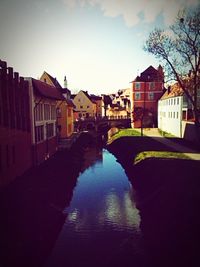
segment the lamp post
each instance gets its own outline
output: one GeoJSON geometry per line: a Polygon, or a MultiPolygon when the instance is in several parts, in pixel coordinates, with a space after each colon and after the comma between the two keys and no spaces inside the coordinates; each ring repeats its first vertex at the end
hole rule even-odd
{"type": "Polygon", "coordinates": [[[142,115],[141,122],[141,136],[143,136],[143,123],[144,119],[145,107],[145,95],[146,89],[145,91],[146,87],[146,82],[144,85],[144,90],[143,105],[142,115]]]}

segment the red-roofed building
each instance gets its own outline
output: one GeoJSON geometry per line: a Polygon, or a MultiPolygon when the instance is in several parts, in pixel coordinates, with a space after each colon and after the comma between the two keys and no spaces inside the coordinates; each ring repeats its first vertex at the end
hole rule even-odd
{"type": "Polygon", "coordinates": [[[41,163],[45,160],[52,156],[57,150],[57,127],[56,108],[58,101],[64,101],[64,98],[60,91],[57,87],[51,86],[42,81],[36,80],[32,78],[27,78],[29,85],[30,103],[31,127],[33,159],[33,164],[37,165],[41,163]]]}
{"type": "Polygon", "coordinates": [[[141,128],[141,123],[143,120],[143,127],[153,127],[157,126],[157,104],[164,91],[164,77],[163,70],[160,65],[157,70],[154,67],[150,66],[145,71],[141,73],[141,75],[136,77],[134,81],[132,81],[131,103],[132,111],[132,126],[135,128],[141,128]]]}

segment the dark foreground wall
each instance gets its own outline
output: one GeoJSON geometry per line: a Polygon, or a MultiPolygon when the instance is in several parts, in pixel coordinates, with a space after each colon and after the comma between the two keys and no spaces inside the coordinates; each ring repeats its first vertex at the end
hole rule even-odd
{"type": "Polygon", "coordinates": [[[141,218],[140,228],[143,234],[145,247],[149,260],[149,266],[155,267],[200,266],[200,249],[199,245],[200,235],[200,216],[199,212],[200,200],[200,162],[192,160],[168,159],[146,159],[134,166],[133,161],[136,154],[145,150],[170,150],[149,138],[140,139],[132,138],[121,138],[109,147],[110,151],[114,154],[125,169],[134,190],[136,197],[136,205],[139,210],[141,218]]]}

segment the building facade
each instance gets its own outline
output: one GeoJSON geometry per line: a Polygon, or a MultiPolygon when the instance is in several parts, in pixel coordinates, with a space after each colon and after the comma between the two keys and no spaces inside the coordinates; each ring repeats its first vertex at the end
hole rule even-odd
{"type": "Polygon", "coordinates": [[[131,105],[132,113],[131,111],[132,123],[132,127],[139,128],[143,123],[143,127],[157,127],[157,107],[158,101],[164,92],[164,76],[163,71],[161,65],[156,69],[150,65],[145,71],[141,73],[141,75],[136,77],[136,78],[132,83],[131,101],[131,105]]]}
{"type": "Polygon", "coordinates": [[[30,113],[29,108],[29,103],[28,84],[17,72],[13,72],[13,68],[7,67],[7,63],[0,60],[0,187],[8,184],[26,171],[32,166],[31,147],[30,113]]]}
{"type": "Polygon", "coordinates": [[[26,78],[29,83],[30,105],[31,129],[31,137],[33,157],[33,165],[37,165],[48,159],[50,157],[56,152],[58,148],[57,131],[57,124],[56,109],[58,101],[62,101],[64,98],[57,87],[51,86],[44,82],[31,78],[26,78]]]}
{"type": "Polygon", "coordinates": [[[158,128],[175,136],[180,137],[184,137],[185,125],[184,121],[188,121],[192,122],[193,120],[192,106],[191,104],[186,97],[183,91],[178,84],[179,83],[175,83],[175,84],[168,88],[164,94],[158,102],[158,128]]]}
{"type": "Polygon", "coordinates": [[[90,97],[90,98],[92,101],[92,102],[96,103],[96,116],[97,118],[101,118],[102,116],[102,97],[91,94],[90,97]]]}
{"type": "Polygon", "coordinates": [[[97,107],[96,102],[93,101],[89,94],[85,91],[82,90],[78,92],[78,94],[74,96],[73,101],[74,104],[76,108],[75,107],[75,111],[78,115],[78,119],[93,118],[95,118],[97,113],[97,107]]]}
{"type": "MultiPolygon", "coordinates": [[[[51,75],[44,71],[40,79],[42,81],[56,88],[61,92],[65,99],[61,99],[63,100],[57,102],[56,110],[57,116],[57,129],[59,138],[67,138],[71,136],[74,131],[74,120],[73,111],[75,107],[71,99],[70,100],[71,93],[69,89],[67,88],[62,88],[62,87],[56,79],[51,76],[51,75]]],[[[67,87],[67,81],[65,76],[64,83],[67,87]]]]}

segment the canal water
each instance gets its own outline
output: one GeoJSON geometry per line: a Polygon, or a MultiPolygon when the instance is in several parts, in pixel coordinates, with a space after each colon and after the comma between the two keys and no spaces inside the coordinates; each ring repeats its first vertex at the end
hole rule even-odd
{"type": "Polygon", "coordinates": [[[84,159],[84,165],[78,177],[76,186],[74,189],[72,198],[69,206],[64,209],[64,213],[66,216],[65,222],[55,244],[51,254],[46,262],[45,267],[98,266],[134,266],[143,266],[143,245],[142,236],[140,228],[140,215],[134,200],[134,190],[126,175],[124,170],[113,155],[105,149],[90,148],[85,152],[84,159]]]}
{"type": "Polygon", "coordinates": [[[23,177],[19,178],[8,187],[0,193],[0,267],[7,267],[132,267],[171,267],[200,266],[200,251],[199,247],[200,233],[200,218],[199,214],[200,196],[199,162],[186,160],[174,161],[149,161],[138,166],[141,171],[131,174],[130,181],[126,174],[129,170],[125,171],[114,155],[107,150],[94,145],[85,148],[81,146],[70,153],[59,153],[37,168],[29,172],[23,177]]]}

